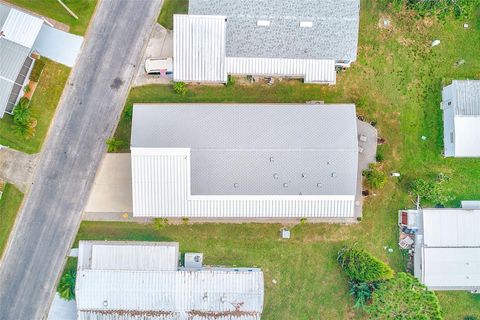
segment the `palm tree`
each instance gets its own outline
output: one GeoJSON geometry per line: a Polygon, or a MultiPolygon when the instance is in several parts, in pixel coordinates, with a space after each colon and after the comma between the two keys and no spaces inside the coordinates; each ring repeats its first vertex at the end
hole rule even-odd
{"type": "Polygon", "coordinates": [[[75,288],[76,274],[76,270],[73,268],[71,268],[63,275],[57,288],[57,291],[62,299],[69,301],[75,299],[75,288]]]}

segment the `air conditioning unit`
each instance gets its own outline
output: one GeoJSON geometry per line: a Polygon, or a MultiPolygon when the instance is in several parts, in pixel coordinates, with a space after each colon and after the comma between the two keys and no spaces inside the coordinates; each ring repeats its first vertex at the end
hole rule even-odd
{"type": "Polygon", "coordinates": [[[192,269],[199,269],[203,267],[203,254],[201,253],[185,253],[185,257],[184,262],[185,268],[192,269]]]}

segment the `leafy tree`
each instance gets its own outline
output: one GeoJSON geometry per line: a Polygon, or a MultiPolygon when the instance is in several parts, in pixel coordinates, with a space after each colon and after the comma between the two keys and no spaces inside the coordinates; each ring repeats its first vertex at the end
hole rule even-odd
{"type": "Polygon", "coordinates": [[[64,274],[60,280],[59,284],[57,288],[57,291],[62,299],[69,301],[75,299],[75,287],[76,275],[76,271],[73,267],[64,274]]]}
{"type": "Polygon", "coordinates": [[[433,203],[440,204],[444,204],[449,201],[453,199],[448,190],[444,187],[444,182],[449,178],[441,174],[440,173],[435,181],[428,181],[421,179],[416,179],[411,182],[410,186],[409,191],[412,195],[417,196],[433,203]]]}
{"type": "Polygon", "coordinates": [[[397,273],[395,277],[379,285],[378,289],[373,292],[371,304],[365,307],[366,312],[371,316],[370,319],[395,319],[430,320],[442,320],[442,313],[438,299],[434,292],[430,291],[414,277],[410,274],[404,273],[397,273]]]}
{"type": "Polygon", "coordinates": [[[187,94],[188,90],[185,83],[183,82],[175,82],[173,86],[174,92],[178,94],[180,94],[184,96],[187,94]]]}
{"type": "Polygon", "coordinates": [[[351,281],[362,282],[374,282],[386,280],[392,278],[394,273],[392,269],[386,264],[380,260],[374,257],[363,249],[361,249],[354,245],[351,247],[343,247],[338,253],[337,260],[349,277],[351,281]]]}
{"type": "Polygon", "coordinates": [[[371,164],[367,170],[363,171],[363,175],[366,179],[368,184],[373,188],[375,189],[382,188],[385,184],[387,180],[387,177],[385,173],[378,168],[378,166],[371,164]]]}
{"type": "Polygon", "coordinates": [[[19,102],[15,107],[13,114],[13,123],[14,123],[13,127],[14,132],[22,136],[27,140],[35,135],[35,131],[36,119],[31,117],[31,111],[29,107],[29,99],[22,97],[19,102]]]}
{"type": "Polygon", "coordinates": [[[355,301],[354,307],[356,308],[360,308],[365,306],[371,299],[373,292],[378,285],[378,283],[377,282],[373,283],[361,282],[350,281],[350,288],[349,292],[353,297],[355,301]]]}
{"type": "Polygon", "coordinates": [[[110,138],[106,140],[107,148],[108,152],[117,152],[124,144],[125,143],[121,140],[114,138],[110,138]]]}

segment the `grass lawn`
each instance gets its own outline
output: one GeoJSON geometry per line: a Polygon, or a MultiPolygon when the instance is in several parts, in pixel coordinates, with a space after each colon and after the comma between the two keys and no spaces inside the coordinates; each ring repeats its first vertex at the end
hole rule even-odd
{"type": "Polygon", "coordinates": [[[6,1],[32,11],[39,14],[53,19],[68,25],[70,26],[69,32],[80,35],[84,35],[88,26],[91,17],[95,8],[97,1],[95,0],[62,0],[79,18],[78,20],[71,16],[61,5],[57,0],[6,0],[6,1]]]}
{"type": "Polygon", "coordinates": [[[157,21],[159,24],[170,30],[174,29],[173,28],[173,14],[182,14],[188,12],[188,0],[164,0],[160,14],[157,21]]]}
{"type": "MultiPolygon", "coordinates": [[[[176,95],[170,86],[149,86],[132,89],[115,137],[129,144],[130,120],[128,116],[133,102],[304,102],[310,100],[322,100],[326,102],[355,102],[359,114],[376,121],[380,136],[385,138],[383,170],[388,173],[395,171],[402,174],[401,178],[390,178],[385,187],[365,201],[363,222],[352,226],[330,225],[302,225],[295,228],[292,241],[282,242],[278,238],[279,225],[218,225],[214,224],[170,226],[161,231],[155,231],[152,226],[115,223],[82,223],[78,238],[156,240],[174,240],[180,242],[182,251],[196,250],[205,252],[207,264],[258,266],[264,268],[266,281],[265,319],[337,319],[366,318],[365,314],[353,309],[345,279],[335,262],[335,252],[345,243],[359,242],[375,255],[388,262],[397,272],[404,269],[404,259],[398,248],[397,209],[412,207],[413,203],[407,192],[408,182],[417,177],[432,178],[441,172],[450,177],[447,186],[454,198],[447,206],[459,206],[461,200],[480,199],[480,159],[446,159],[442,157],[442,114],[439,107],[442,86],[450,83],[452,79],[480,79],[480,26],[479,18],[459,19],[447,18],[445,22],[439,22],[432,18],[416,19],[411,12],[400,12],[373,1],[362,1],[358,61],[347,71],[338,75],[336,86],[305,85],[299,82],[283,82],[270,86],[190,86],[187,96],[176,95]],[[378,28],[383,16],[391,20],[390,29],[378,28]],[[440,38],[441,45],[431,48],[431,41],[440,38]],[[465,60],[464,65],[454,66],[459,59],[465,60]],[[385,245],[395,249],[393,253],[386,252],[385,245]],[[469,29],[462,28],[465,22],[471,24],[469,29]],[[278,285],[272,285],[271,279],[278,279],[278,285]]],[[[480,298],[464,292],[443,292],[438,294],[447,319],[461,319],[468,315],[480,316],[480,298]]]]}
{"type": "Polygon", "coordinates": [[[35,153],[39,151],[49,128],[50,123],[64,88],[66,82],[71,70],[67,67],[44,58],[46,62],[46,64],[35,92],[32,98],[30,106],[32,109],[32,117],[37,119],[37,123],[35,136],[30,139],[26,139],[19,134],[15,133],[12,128],[13,124],[13,120],[11,115],[5,114],[3,119],[0,119],[0,144],[5,145],[18,150],[29,153],[35,153]]]}
{"type": "Polygon", "coordinates": [[[11,184],[6,184],[4,189],[2,198],[0,200],[0,258],[2,255],[4,250],[7,243],[10,232],[12,228],[18,211],[23,198],[23,194],[11,184]]]}

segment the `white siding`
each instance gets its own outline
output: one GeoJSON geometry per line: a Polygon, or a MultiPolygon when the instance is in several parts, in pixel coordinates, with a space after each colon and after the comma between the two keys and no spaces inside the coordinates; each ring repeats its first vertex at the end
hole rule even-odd
{"type": "Polygon", "coordinates": [[[238,75],[253,75],[276,76],[282,76],[299,77],[304,78],[306,83],[322,83],[335,84],[336,80],[335,64],[334,60],[295,59],[266,58],[226,57],[226,66],[227,74],[238,75]]]}
{"type": "Polygon", "coordinates": [[[444,131],[444,155],[447,157],[455,155],[455,139],[456,133],[455,135],[454,116],[454,110],[452,106],[448,106],[448,107],[444,109],[443,113],[444,131]]]}
{"type": "Polygon", "coordinates": [[[225,67],[225,16],[204,16],[182,15],[174,15],[174,81],[197,82],[227,82],[227,77],[225,67]]]}
{"type": "Polygon", "coordinates": [[[19,44],[26,47],[31,49],[43,24],[43,20],[15,9],[11,9],[7,18],[2,28],[1,28],[5,35],[6,39],[19,44]]]}
{"type": "Polygon", "coordinates": [[[132,148],[133,215],[139,217],[180,217],[203,218],[354,218],[354,195],[287,196],[190,196],[190,171],[189,166],[190,160],[189,151],[171,149],[168,154],[162,154],[162,149],[152,149],[132,148]]]}

